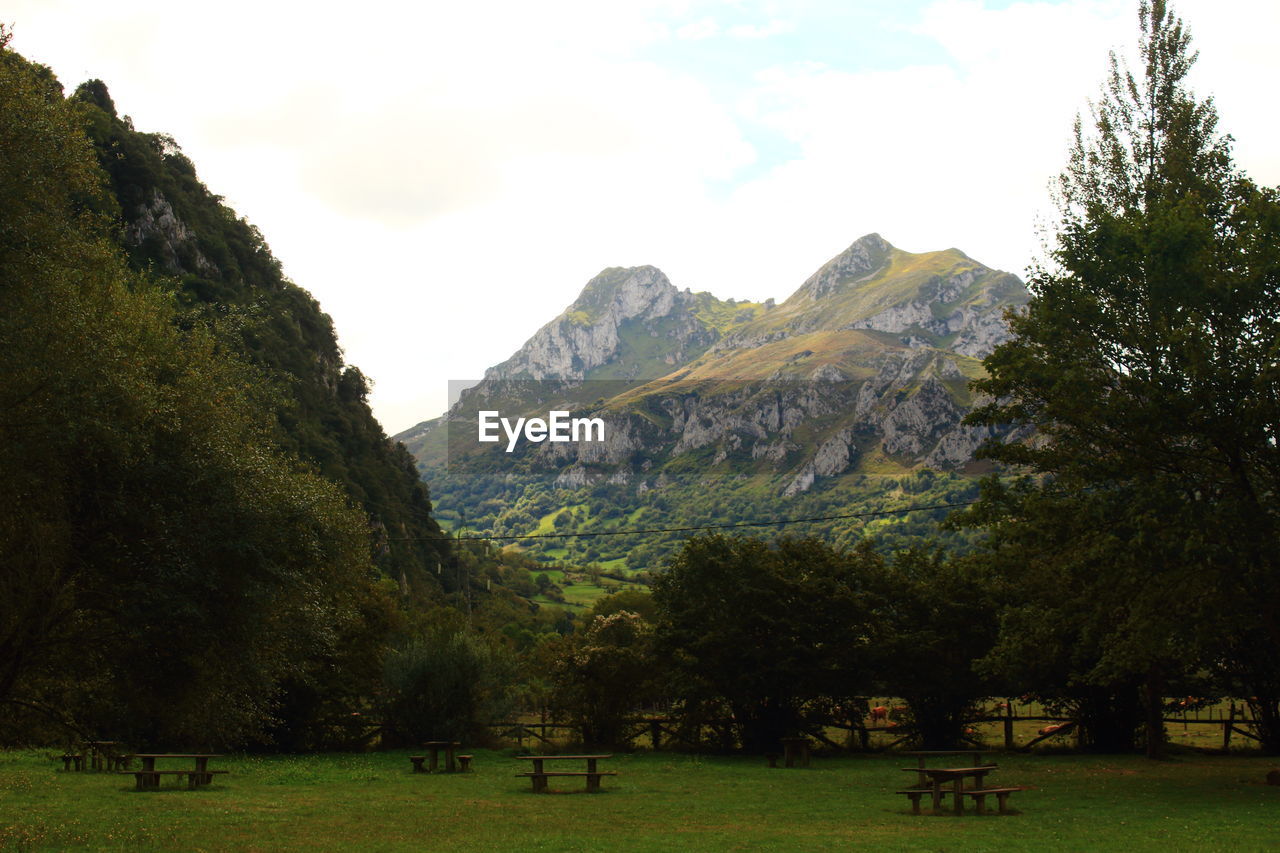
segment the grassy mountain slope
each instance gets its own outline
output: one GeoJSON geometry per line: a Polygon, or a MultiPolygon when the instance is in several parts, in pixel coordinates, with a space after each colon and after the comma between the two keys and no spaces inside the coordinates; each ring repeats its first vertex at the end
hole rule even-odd
{"type": "MultiPolygon", "coordinates": [[[[869,234],[821,267],[781,305],[734,302],[678,290],[654,268],[607,269],[589,283],[577,301],[465,395],[446,417],[419,425],[402,436],[436,487],[444,514],[465,513],[472,529],[502,535],[576,531],[599,533],[650,527],[720,524],[953,502],[974,494],[974,450],[989,434],[959,424],[972,402],[967,382],[983,374],[979,358],[1003,338],[1002,312],[1027,298],[1018,278],[982,265],[955,249],[913,255],[869,234]],[[523,444],[510,453],[475,443],[477,409],[497,409],[505,415],[544,415],[553,406],[606,419],[612,432],[604,444],[523,444]]],[[[528,540],[518,545],[549,560],[590,561],[635,572],[657,568],[682,534],[528,540]]],[[[849,541],[872,532],[891,545],[930,530],[945,511],[850,519],[802,529],[849,541]]]]}

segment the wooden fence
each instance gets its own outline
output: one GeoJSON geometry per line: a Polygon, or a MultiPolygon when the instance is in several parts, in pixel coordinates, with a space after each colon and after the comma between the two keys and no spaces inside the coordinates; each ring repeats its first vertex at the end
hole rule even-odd
{"type": "MultiPolygon", "coordinates": [[[[1009,751],[1027,750],[1050,738],[1074,732],[1077,722],[1071,717],[1050,714],[1043,710],[1009,701],[969,720],[971,724],[995,723],[1000,725],[1004,750],[1009,751]],[[1035,737],[1021,744],[1017,742],[1015,724],[1020,722],[1043,723],[1035,737]],[[1041,733],[1049,725],[1057,726],[1054,731],[1041,733]]],[[[731,740],[735,722],[730,719],[706,719],[691,725],[669,716],[641,715],[629,720],[627,736],[632,740],[645,739],[653,749],[680,747],[696,749],[713,747],[731,740]]],[[[831,721],[807,729],[804,733],[835,751],[854,751],[853,741],[856,737],[860,751],[873,751],[870,741],[871,734],[902,735],[877,749],[890,749],[909,740],[913,735],[895,723],[870,724],[865,719],[845,722],[831,721]],[[830,728],[850,732],[843,745],[831,737],[830,728]]],[[[1222,731],[1222,749],[1228,749],[1235,735],[1257,742],[1259,738],[1251,728],[1254,724],[1246,703],[1232,700],[1226,709],[1215,707],[1189,710],[1163,717],[1166,725],[1219,727],[1222,731]]],[[[576,725],[548,720],[547,711],[542,711],[537,722],[518,720],[494,723],[489,726],[499,738],[516,741],[522,748],[526,741],[552,746],[555,732],[564,732],[572,741],[580,734],[576,725]]]]}

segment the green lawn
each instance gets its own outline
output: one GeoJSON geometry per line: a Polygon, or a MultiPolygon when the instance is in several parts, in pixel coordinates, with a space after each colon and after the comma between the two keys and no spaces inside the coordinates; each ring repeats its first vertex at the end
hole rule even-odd
{"type": "MultiPolygon", "coordinates": [[[[911,816],[905,798],[891,793],[907,780],[902,756],[818,758],[811,769],[769,769],[761,759],[645,753],[605,762],[621,775],[604,781],[605,792],[533,795],[514,752],[475,751],[474,772],[465,775],[411,774],[406,752],[357,755],[226,757],[211,766],[232,771],[209,788],[191,792],[168,781],[161,792],[134,792],[132,778],[103,773],[64,773],[52,753],[0,752],[0,849],[122,848],[204,850],[358,849],[377,850],[820,850],[875,846],[882,850],[1274,850],[1280,790],[1261,783],[1272,759],[1192,756],[1157,764],[1135,756],[1000,756],[992,782],[1033,786],[1010,801],[1022,813],[1006,816],[911,816]]],[[[559,784],[576,789],[583,781],[572,777],[559,784]]]]}

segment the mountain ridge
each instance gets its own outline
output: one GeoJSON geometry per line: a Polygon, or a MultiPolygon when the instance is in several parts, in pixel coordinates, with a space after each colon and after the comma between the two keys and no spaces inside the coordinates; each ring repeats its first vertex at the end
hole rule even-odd
{"type": "MultiPolygon", "coordinates": [[[[818,514],[899,503],[908,481],[951,500],[976,490],[974,452],[993,432],[961,423],[974,402],[968,383],[984,374],[979,358],[1008,336],[1001,315],[1029,298],[1017,276],[987,267],[956,249],[916,254],[902,251],[877,234],[869,233],[824,263],[780,304],[737,301],[679,289],[656,267],[607,268],[586,284],[578,298],[441,416],[399,434],[431,482],[442,513],[465,512],[471,529],[496,535],[521,535],[544,529],[569,506],[580,506],[586,530],[607,529],[622,517],[682,524],[695,517],[732,521],[813,506],[818,514]],[[478,409],[542,418],[552,407],[606,420],[611,426],[604,441],[531,444],[495,455],[475,442],[478,409]]],[[[543,554],[624,560],[639,571],[666,547],[620,537],[617,551],[602,543],[539,547],[543,554]]]]}

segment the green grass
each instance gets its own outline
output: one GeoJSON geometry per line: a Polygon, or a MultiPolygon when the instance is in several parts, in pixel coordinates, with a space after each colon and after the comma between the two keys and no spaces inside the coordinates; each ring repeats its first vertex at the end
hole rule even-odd
{"type": "MultiPolygon", "coordinates": [[[[1010,801],[1021,813],[1007,816],[911,816],[904,797],[892,794],[908,776],[897,768],[908,765],[902,756],[818,758],[811,769],[768,769],[762,759],[651,754],[623,755],[605,763],[621,775],[604,781],[605,792],[533,795],[512,752],[475,751],[474,772],[464,775],[411,774],[406,752],[298,757],[229,756],[213,764],[232,773],[194,793],[168,783],[161,792],[133,792],[132,778],[102,773],[65,773],[50,753],[0,752],[0,849],[369,850],[698,851],[863,849],[872,844],[883,850],[1260,850],[1273,848],[1280,789],[1261,784],[1273,761],[1248,757],[1188,757],[1156,764],[1135,756],[999,756],[992,782],[1032,786],[1010,801]]],[[[581,779],[567,779],[557,786],[578,789],[581,779]]]]}
{"type": "Polygon", "coordinates": [[[537,535],[543,535],[557,532],[554,525],[556,518],[562,514],[580,512],[581,516],[579,523],[583,523],[590,519],[591,506],[585,502],[572,505],[563,506],[546,514],[540,518],[538,524],[532,532],[537,535]]]}

